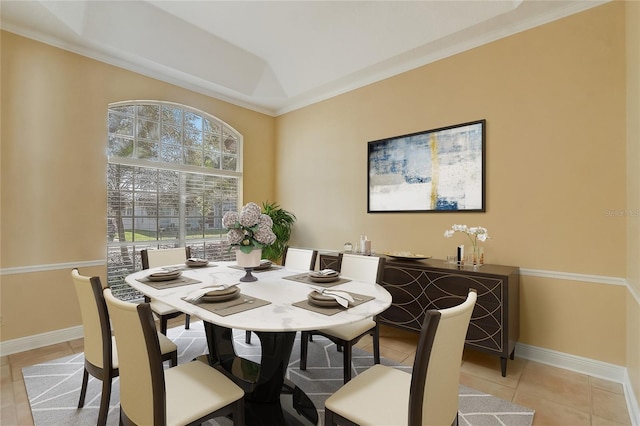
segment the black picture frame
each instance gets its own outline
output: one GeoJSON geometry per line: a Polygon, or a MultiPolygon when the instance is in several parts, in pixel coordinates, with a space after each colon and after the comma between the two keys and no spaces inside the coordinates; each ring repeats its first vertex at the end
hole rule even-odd
{"type": "Polygon", "coordinates": [[[486,144],[486,119],[434,129],[368,142],[368,183],[367,213],[430,212],[485,212],[486,144]]]}

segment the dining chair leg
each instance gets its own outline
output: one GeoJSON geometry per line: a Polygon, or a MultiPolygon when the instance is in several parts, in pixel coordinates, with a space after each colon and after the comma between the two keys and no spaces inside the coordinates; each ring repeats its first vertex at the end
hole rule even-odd
{"type": "Polygon", "coordinates": [[[247,344],[251,344],[251,331],[247,330],[245,334],[245,343],[247,344]]]}
{"type": "Polygon", "coordinates": [[[352,350],[352,346],[350,342],[343,345],[343,371],[344,369],[343,375],[344,385],[351,380],[351,368],[352,350]]]}
{"type": "Polygon", "coordinates": [[[186,314],[185,321],[185,329],[190,329],[190,315],[188,314],[186,314]]]}
{"type": "Polygon", "coordinates": [[[162,316],[160,319],[160,330],[162,334],[166,336],[167,332],[168,324],[168,319],[166,316],[162,316]]]}
{"type": "Polygon", "coordinates": [[[240,398],[234,405],[233,414],[232,413],[233,421],[233,426],[245,426],[245,415],[244,398],[240,398]]]}
{"type": "Polygon", "coordinates": [[[310,336],[310,333],[306,332],[301,332],[301,339],[300,362],[300,370],[306,370],[307,366],[307,362],[308,344],[310,336]]]}
{"type": "Polygon", "coordinates": [[[99,413],[97,425],[102,426],[106,425],[108,410],[109,412],[109,406],[110,398],[112,383],[112,377],[107,374],[106,377],[103,377],[102,384],[102,392],[99,413]]]}
{"type": "Polygon", "coordinates": [[[379,334],[379,328],[377,322],[373,332],[373,341],[374,359],[374,363],[376,364],[380,364],[380,355],[379,334]]]}
{"type": "Polygon", "coordinates": [[[81,388],[79,401],[78,406],[78,408],[83,408],[85,400],[86,393],[88,381],[88,376],[89,376],[88,372],[86,368],[84,368],[83,374],[83,378],[81,388]]]}
{"type": "Polygon", "coordinates": [[[334,426],[336,425],[336,421],[334,419],[334,413],[330,410],[325,408],[325,412],[324,423],[325,426],[334,426]]]}

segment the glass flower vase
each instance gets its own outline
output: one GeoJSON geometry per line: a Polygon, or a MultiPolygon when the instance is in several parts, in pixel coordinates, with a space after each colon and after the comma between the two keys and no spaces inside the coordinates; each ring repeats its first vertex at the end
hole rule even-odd
{"type": "Polygon", "coordinates": [[[480,246],[476,244],[476,245],[472,246],[472,252],[469,261],[470,264],[475,267],[478,267],[484,264],[484,251],[483,247],[480,246]]]}

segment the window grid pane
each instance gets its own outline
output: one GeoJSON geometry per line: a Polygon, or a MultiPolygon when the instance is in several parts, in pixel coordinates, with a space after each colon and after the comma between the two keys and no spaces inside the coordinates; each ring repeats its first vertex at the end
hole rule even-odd
{"type": "Polygon", "coordinates": [[[108,151],[110,156],[125,158],[135,158],[164,163],[181,164],[206,168],[242,172],[237,169],[239,162],[241,135],[212,116],[178,105],[159,103],[138,102],[131,105],[119,105],[109,108],[109,146],[108,151]]]}
{"type": "Polygon", "coordinates": [[[150,103],[135,103],[110,107],[108,152],[111,157],[108,167],[107,222],[108,246],[108,281],[119,298],[135,301],[142,296],[126,284],[123,278],[141,268],[140,250],[147,248],[164,248],[188,245],[195,256],[216,260],[234,260],[235,254],[229,252],[225,231],[221,224],[223,213],[237,210],[240,178],[216,175],[216,171],[221,169],[236,171],[241,135],[224,126],[213,117],[172,104],[150,103]],[[157,168],[131,166],[117,163],[118,158],[137,158],[157,162],[157,168]],[[174,164],[202,167],[202,173],[170,170],[174,164]],[[221,143],[223,133],[225,144],[221,143]]]}

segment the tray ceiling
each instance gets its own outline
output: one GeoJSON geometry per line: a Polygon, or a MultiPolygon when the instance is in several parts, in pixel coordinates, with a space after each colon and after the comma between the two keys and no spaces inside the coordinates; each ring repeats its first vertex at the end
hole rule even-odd
{"type": "Polygon", "coordinates": [[[271,115],[278,115],[377,81],[483,44],[596,6],[607,1],[515,0],[481,1],[155,1],[15,1],[3,0],[0,5],[2,29],[6,30],[271,115]]]}

